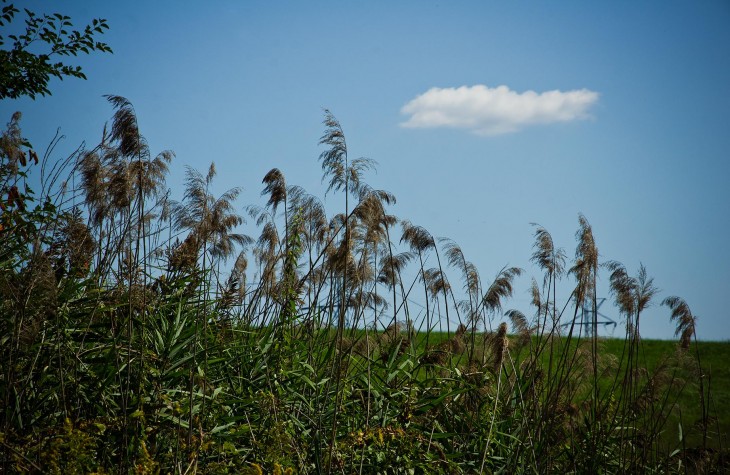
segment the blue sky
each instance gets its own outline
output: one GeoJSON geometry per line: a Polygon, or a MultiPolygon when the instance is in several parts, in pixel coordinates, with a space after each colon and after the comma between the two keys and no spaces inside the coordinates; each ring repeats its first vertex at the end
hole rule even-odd
{"type": "MultiPolygon", "coordinates": [[[[392,191],[399,200],[392,213],[457,241],[487,282],[505,265],[523,266],[528,272],[518,280],[515,297],[507,306],[528,310],[530,276],[540,277],[529,261],[534,221],[546,227],[572,257],[579,212],[591,222],[602,259],[622,261],[633,275],[642,262],[661,291],[641,324],[644,337],[672,338],[669,311],[658,303],[669,294],[683,296],[699,319],[698,334],[703,339],[730,339],[730,313],[724,299],[730,291],[730,119],[730,5],[726,2],[501,2],[216,2],[212,7],[196,2],[66,2],[60,4],[32,1],[23,3],[37,12],[56,10],[71,16],[78,27],[96,17],[106,18],[112,28],[103,37],[115,53],[78,58],[89,80],[52,81],[53,96],[0,102],[0,117],[22,110],[24,135],[43,150],[59,127],[66,137],[55,153],[60,159],[84,141],[93,146],[113,112],[101,95],[114,93],[131,99],[153,153],[171,148],[177,154],[170,183],[177,198],[185,164],[204,171],[215,160],[220,190],[243,186],[241,204],[260,203],[261,179],[273,167],[281,168],[289,182],[322,194],[318,140],[322,133],[323,108],[329,108],[343,125],[351,156],[366,156],[378,161],[378,172],[366,177],[371,186],[392,191]]],[[[330,214],[339,211],[337,198],[330,195],[326,201],[330,214]]],[[[606,275],[599,283],[598,294],[609,298],[606,275]]],[[[618,321],[618,312],[606,305],[601,310],[618,321]]]]}

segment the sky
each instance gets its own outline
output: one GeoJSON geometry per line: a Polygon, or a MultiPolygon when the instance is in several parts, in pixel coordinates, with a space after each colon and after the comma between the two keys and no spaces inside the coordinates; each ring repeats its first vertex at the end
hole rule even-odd
{"type": "MultiPolygon", "coordinates": [[[[96,18],[106,18],[111,28],[102,38],[115,52],[72,58],[69,63],[81,65],[89,80],[51,80],[51,96],[0,101],[0,119],[21,110],[24,136],[43,151],[58,131],[65,137],[51,155],[59,161],[81,145],[96,145],[113,111],[102,95],[117,94],[131,100],[152,153],[173,150],[176,154],[169,181],[173,197],[182,198],[182,178],[186,165],[204,171],[215,161],[219,191],[242,186],[241,204],[263,204],[261,179],[272,167],[280,168],[289,182],[322,196],[319,140],[325,108],[332,112],[344,128],[350,156],[377,160],[377,172],[365,176],[371,186],[393,192],[398,200],[390,212],[457,242],[487,284],[506,264],[527,270],[516,282],[514,298],[505,305],[529,313],[530,277],[542,278],[530,260],[535,222],[546,228],[572,258],[580,212],[592,226],[602,261],[620,260],[634,276],[642,263],[660,291],[641,321],[644,338],[673,338],[674,326],[660,300],[673,294],[684,298],[698,319],[697,336],[709,340],[730,340],[730,310],[724,299],[730,292],[730,5],[727,1],[603,2],[449,2],[415,1],[391,2],[210,2],[132,0],[124,2],[23,2],[31,11],[68,14],[78,28],[96,18]]],[[[622,336],[621,317],[609,301],[600,311],[620,324],[607,335],[622,336]]],[[[607,274],[598,282],[598,296],[611,299],[607,274]]],[[[340,211],[336,195],[324,199],[330,215],[340,211]]],[[[565,282],[562,299],[568,298],[571,282],[565,282]]],[[[243,232],[257,233],[250,222],[243,232]]]]}

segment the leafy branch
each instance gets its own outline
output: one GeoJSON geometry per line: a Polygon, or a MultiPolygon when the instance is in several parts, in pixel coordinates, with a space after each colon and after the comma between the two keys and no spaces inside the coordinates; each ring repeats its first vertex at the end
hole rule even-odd
{"type": "MultiPolygon", "coordinates": [[[[112,49],[105,43],[97,40],[97,35],[103,34],[109,27],[105,19],[95,19],[81,30],[74,30],[70,17],[59,13],[39,15],[25,8],[25,31],[20,34],[0,35],[0,92],[0,99],[10,98],[15,99],[26,95],[34,99],[39,94],[43,96],[52,94],[47,87],[51,77],[63,78],[70,77],[87,79],[80,66],[66,64],[57,58],[63,56],[77,56],[81,53],[88,54],[95,51],[112,53],[112,49]],[[6,37],[12,46],[5,49],[6,37]],[[37,49],[36,44],[42,44],[37,49]]],[[[3,7],[0,16],[0,27],[6,29],[14,20],[19,11],[12,3],[3,7]]]]}

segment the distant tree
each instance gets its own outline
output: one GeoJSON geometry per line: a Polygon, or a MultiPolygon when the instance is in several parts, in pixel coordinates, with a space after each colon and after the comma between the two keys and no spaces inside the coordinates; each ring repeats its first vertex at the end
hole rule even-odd
{"type": "MultiPolygon", "coordinates": [[[[63,56],[76,56],[80,53],[88,54],[92,51],[113,52],[106,43],[95,41],[95,35],[99,35],[109,28],[105,19],[95,19],[81,31],[74,29],[70,17],[58,13],[38,15],[28,9],[24,9],[26,16],[24,34],[0,34],[0,99],[9,98],[13,99],[27,95],[34,99],[37,94],[44,96],[51,93],[48,84],[52,76],[62,79],[66,76],[86,79],[81,67],[65,64],[58,59],[63,56]],[[10,40],[9,47],[5,47],[6,39],[10,40]]],[[[13,4],[4,5],[0,14],[0,29],[7,30],[19,11],[13,4]]]]}

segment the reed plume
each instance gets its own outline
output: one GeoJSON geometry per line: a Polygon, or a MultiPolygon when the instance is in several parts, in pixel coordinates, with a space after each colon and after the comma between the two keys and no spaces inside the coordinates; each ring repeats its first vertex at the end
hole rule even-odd
{"type": "Polygon", "coordinates": [[[372,159],[360,158],[349,160],[346,140],[341,125],[330,111],[325,109],[325,118],[323,122],[326,130],[320,139],[319,144],[329,147],[319,155],[324,174],[322,180],[329,179],[327,191],[344,191],[346,195],[352,194],[357,197],[363,186],[362,173],[366,170],[373,168],[375,163],[372,159]]]}
{"type": "Polygon", "coordinates": [[[188,230],[192,242],[198,245],[197,253],[201,251],[210,253],[211,258],[226,260],[234,255],[236,247],[252,243],[252,238],[232,231],[244,222],[243,217],[234,211],[234,203],[242,190],[238,187],[230,189],[217,198],[210,191],[213,179],[216,174],[215,165],[211,164],[205,177],[198,171],[188,167],[186,174],[184,201],[172,203],[172,214],[175,228],[182,230],[188,230]]]}
{"type": "Polygon", "coordinates": [[[579,214],[579,228],[576,234],[578,245],[576,249],[574,266],[570,270],[577,280],[576,293],[577,301],[582,303],[592,295],[595,290],[596,274],[598,267],[598,252],[593,235],[592,229],[585,216],[579,214]]]}
{"type": "Polygon", "coordinates": [[[48,251],[49,255],[53,258],[57,276],[61,273],[70,275],[73,277],[80,278],[86,275],[90,269],[92,256],[96,247],[96,242],[90,230],[85,224],[80,208],[73,208],[69,213],[65,215],[59,227],[56,231],[48,251]]]}
{"type": "Polygon", "coordinates": [[[662,304],[670,308],[671,312],[670,320],[676,322],[675,336],[680,336],[680,345],[683,350],[689,349],[692,338],[696,335],[695,331],[696,327],[697,317],[693,315],[687,303],[682,298],[675,296],[671,296],[663,299],[662,304]]]}
{"type": "Polygon", "coordinates": [[[503,321],[499,326],[496,334],[492,340],[493,369],[495,374],[500,372],[506,356],[509,346],[509,340],[507,337],[507,324],[503,321]]]}
{"type": "Polygon", "coordinates": [[[267,206],[270,206],[275,214],[278,206],[283,203],[286,205],[287,194],[287,190],[285,178],[282,172],[276,168],[272,168],[264,177],[262,181],[266,186],[261,193],[262,196],[268,194],[269,198],[267,202],[267,206]]]}
{"type": "Polygon", "coordinates": [[[483,296],[481,301],[482,305],[486,311],[491,312],[501,311],[503,299],[511,297],[513,292],[513,282],[514,278],[521,275],[523,271],[521,268],[515,267],[506,268],[505,266],[497,275],[483,296]]]}
{"type": "Polygon", "coordinates": [[[518,336],[518,342],[520,347],[530,344],[531,335],[533,330],[530,326],[526,316],[518,310],[512,309],[504,313],[509,319],[512,325],[512,332],[518,336]]]}
{"type": "Polygon", "coordinates": [[[533,246],[534,250],[530,260],[535,263],[546,272],[544,284],[547,284],[547,279],[554,277],[558,278],[564,273],[566,257],[564,249],[555,247],[551,234],[543,227],[533,223],[536,228],[534,235],[535,239],[533,246]]]}

